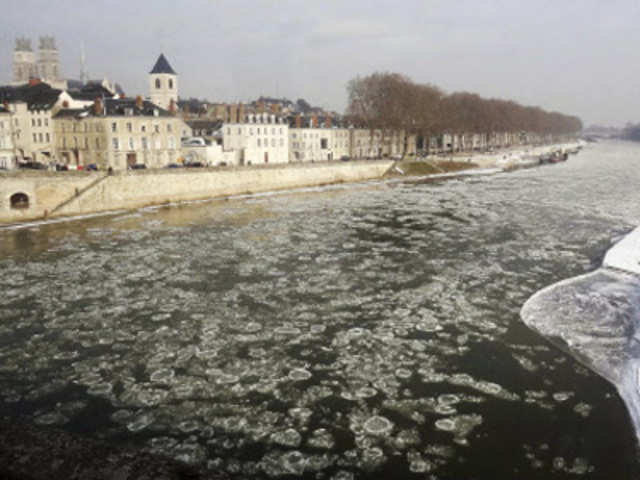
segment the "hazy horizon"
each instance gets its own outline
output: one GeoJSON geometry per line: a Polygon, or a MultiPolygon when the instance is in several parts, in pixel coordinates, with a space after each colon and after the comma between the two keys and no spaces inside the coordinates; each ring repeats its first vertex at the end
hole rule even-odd
{"type": "Polygon", "coordinates": [[[368,1],[305,3],[298,1],[217,1],[196,0],[174,4],[165,0],[126,2],[120,0],[95,2],[7,0],[1,20],[0,84],[12,81],[12,54],[16,37],[28,36],[36,49],[39,35],[55,35],[65,78],[80,78],[80,43],[84,44],[90,78],[108,78],[121,84],[128,95],[148,94],[147,74],[162,51],[179,75],[180,98],[198,97],[220,102],[247,101],[262,95],[305,99],[315,105],[342,112],[347,105],[346,83],[353,77],[383,70],[405,74],[417,82],[434,84],[447,92],[467,91],[579,116],[585,123],[617,126],[640,121],[640,64],[633,59],[639,39],[640,4],[629,1],[534,1],[516,5],[498,1],[478,2],[406,2],[400,6],[388,1],[368,1]]]}

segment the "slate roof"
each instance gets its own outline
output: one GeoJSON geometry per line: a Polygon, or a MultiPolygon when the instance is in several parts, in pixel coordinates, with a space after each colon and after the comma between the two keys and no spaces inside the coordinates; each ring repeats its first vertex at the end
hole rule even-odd
{"type": "MultiPolygon", "coordinates": [[[[168,117],[173,115],[170,112],[158,106],[147,100],[143,100],[141,109],[137,107],[135,98],[105,98],[103,102],[104,110],[104,116],[110,117],[115,116],[154,116],[154,111],[157,111],[157,117],[168,117]]],[[[96,116],[93,104],[82,109],[61,109],[55,116],[55,118],[62,117],[76,116],[77,117],[96,116]]]]}
{"type": "Polygon", "coordinates": [[[61,90],[52,88],[49,84],[41,82],[33,86],[26,84],[15,86],[4,86],[0,87],[0,103],[8,102],[9,103],[21,101],[27,103],[29,110],[48,110],[55,104],[59,97],[61,90]]]}
{"type": "Polygon", "coordinates": [[[156,62],[153,68],[150,72],[150,74],[172,74],[177,75],[170,65],[165,56],[161,53],[156,62]]]}

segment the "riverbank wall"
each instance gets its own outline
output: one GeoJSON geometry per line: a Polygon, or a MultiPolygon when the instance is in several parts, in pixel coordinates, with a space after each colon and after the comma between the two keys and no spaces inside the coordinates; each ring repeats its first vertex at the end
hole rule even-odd
{"type": "Polygon", "coordinates": [[[53,172],[25,171],[11,172],[0,175],[0,224],[16,223],[47,218],[73,216],[212,198],[338,183],[358,182],[382,177],[394,163],[389,160],[373,161],[335,162],[326,163],[239,167],[235,168],[140,170],[119,172],[109,175],[105,172],[53,172]]]}

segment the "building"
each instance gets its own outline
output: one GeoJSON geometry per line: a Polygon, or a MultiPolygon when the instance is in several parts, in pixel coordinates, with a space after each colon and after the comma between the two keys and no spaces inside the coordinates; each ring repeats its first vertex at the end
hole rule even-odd
{"type": "Polygon", "coordinates": [[[191,136],[192,132],[183,120],[149,101],[139,98],[122,98],[96,99],[91,106],[78,109],[66,108],[60,109],[54,117],[56,144],[56,154],[63,164],[74,166],[86,166],[93,164],[102,169],[124,170],[134,165],[143,164],[149,168],[161,168],[181,161],[181,138],[191,136]]]}
{"type": "Polygon", "coordinates": [[[264,113],[258,114],[251,113],[245,116],[245,123],[225,123],[222,128],[223,148],[224,152],[237,151],[237,163],[241,165],[276,163],[287,163],[289,159],[289,128],[284,118],[271,114],[264,113]]]}
{"type": "Polygon", "coordinates": [[[9,109],[3,106],[0,106],[0,170],[9,170],[16,167],[15,149],[13,139],[13,120],[12,115],[9,109]]]}
{"type": "Polygon", "coordinates": [[[308,162],[337,160],[350,155],[350,136],[349,129],[340,127],[332,117],[328,115],[321,117],[315,115],[303,118],[301,114],[290,118],[289,143],[290,162],[308,162]]]}
{"type": "Polygon", "coordinates": [[[56,45],[54,36],[41,36],[39,39],[39,45],[37,58],[32,48],[30,39],[24,38],[17,38],[15,46],[13,60],[13,85],[18,85],[27,83],[32,79],[37,78],[55,88],[62,89],[66,89],[66,82],[62,75],[60,67],[59,54],[56,45]]]}
{"type": "Polygon", "coordinates": [[[70,97],[64,92],[32,78],[30,83],[18,86],[10,86],[0,87],[0,102],[11,112],[14,144],[18,161],[35,161],[47,164],[55,161],[53,149],[54,140],[52,117],[56,110],[66,101],[72,101],[70,97]]]}
{"type": "Polygon", "coordinates": [[[170,65],[165,56],[161,53],[149,74],[150,101],[163,109],[172,111],[176,108],[178,100],[178,75],[170,65]]]}

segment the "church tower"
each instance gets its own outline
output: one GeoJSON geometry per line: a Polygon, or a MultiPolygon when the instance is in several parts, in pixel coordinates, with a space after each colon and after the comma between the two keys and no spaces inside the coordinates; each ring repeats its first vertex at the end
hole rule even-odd
{"type": "Polygon", "coordinates": [[[164,109],[169,110],[173,99],[174,106],[177,106],[178,96],[178,78],[177,74],[172,68],[163,54],[161,53],[149,74],[150,88],[150,101],[164,109]]]}
{"type": "Polygon", "coordinates": [[[13,60],[13,84],[21,84],[28,83],[30,78],[38,77],[35,54],[33,51],[31,44],[31,40],[26,38],[17,38],[15,44],[13,60]]]}
{"type": "Polygon", "coordinates": [[[59,56],[54,37],[52,36],[41,36],[39,39],[38,62],[38,72],[41,80],[53,86],[59,85],[62,81],[59,62],[59,56]]]}

